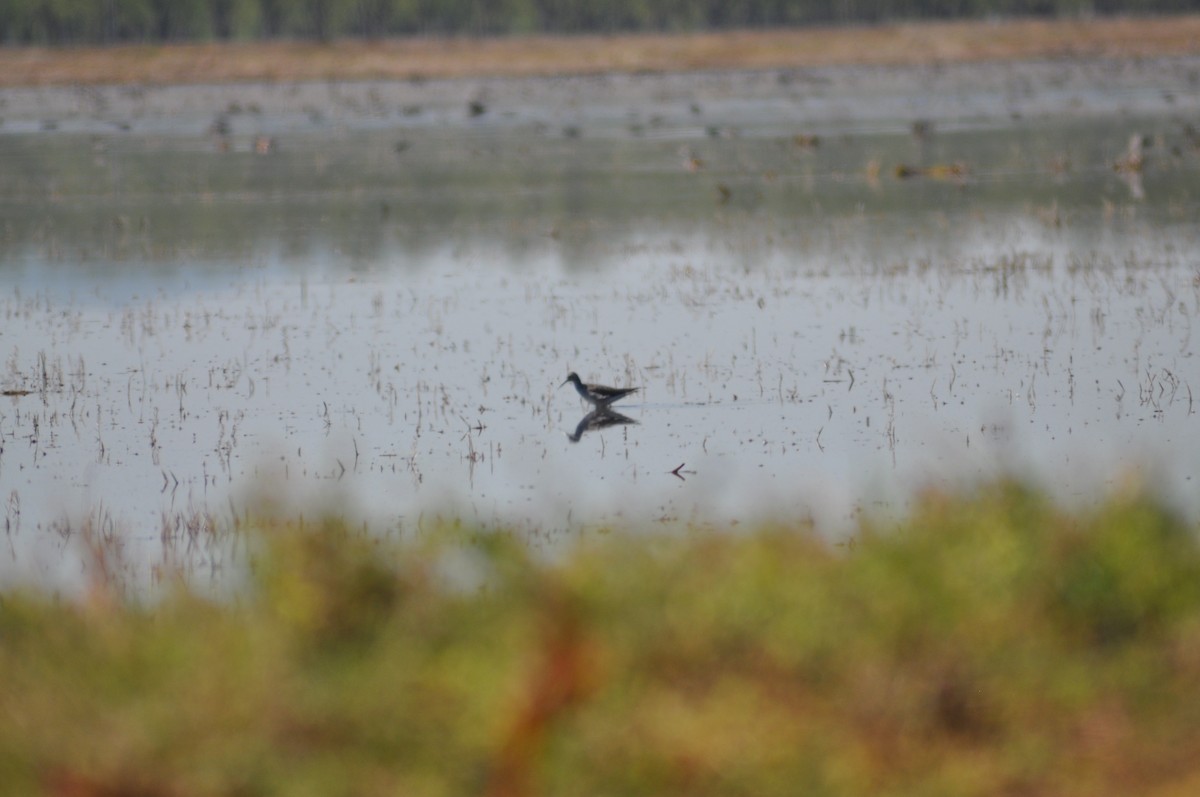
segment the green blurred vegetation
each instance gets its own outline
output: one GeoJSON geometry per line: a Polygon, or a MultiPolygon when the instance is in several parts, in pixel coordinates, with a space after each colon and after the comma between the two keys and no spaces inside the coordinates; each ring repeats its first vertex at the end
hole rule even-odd
{"type": "Polygon", "coordinates": [[[980,18],[991,16],[1075,16],[1083,14],[1145,14],[1195,11],[1189,0],[839,0],[735,0],[729,3],[716,0],[395,0],[9,0],[0,6],[0,43],[97,43],[294,37],[324,39],[339,36],[374,37],[413,33],[470,34],[644,31],[668,31],[869,22],[915,19],[980,18]]]}
{"type": "Polygon", "coordinates": [[[102,580],[79,602],[13,590],[0,595],[0,777],[8,795],[650,794],[733,795],[1186,795],[1200,790],[1200,554],[1195,528],[1145,496],[1119,494],[1095,510],[1069,514],[1035,491],[1005,481],[963,498],[928,494],[901,523],[864,524],[847,544],[830,544],[806,526],[761,528],[751,533],[595,534],[549,563],[506,534],[448,530],[401,542],[380,540],[341,523],[263,522],[250,534],[252,579],[235,597],[213,602],[182,587],[152,604],[124,601],[102,580]]]}

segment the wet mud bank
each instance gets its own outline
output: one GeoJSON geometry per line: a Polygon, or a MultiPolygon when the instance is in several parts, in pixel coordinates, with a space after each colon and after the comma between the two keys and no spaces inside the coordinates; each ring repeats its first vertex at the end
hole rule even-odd
{"type": "Polygon", "coordinates": [[[831,66],[772,70],[531,77],[337,81],[179,85],[128,85],[0,89],[0,134],[51,132],[196,134],[247,131],[267,134],[451,126],[480,128],[562,124],[569,135],[591,128],[614,128],[634,135],[675,124],[699,129],[767,116],[798,124],[853,128],[857,126],[943,119],[995,123],[1049,115],[1070,117],[1158,113],[1194,113],[1200,105],[1200,56],[1131,59],[1069,59],[1020,62],[956,63],[933,66],[831,66]]]}

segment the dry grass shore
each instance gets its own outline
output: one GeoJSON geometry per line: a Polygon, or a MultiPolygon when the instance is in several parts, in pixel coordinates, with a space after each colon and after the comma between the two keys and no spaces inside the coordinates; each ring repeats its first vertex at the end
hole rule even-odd
{"type": "Polygon", "coordinates": [[[901,24],[879,26],[670,35],[558,36],[495,38],[414,38],[377,41],[222,43],[66,48],[0,48],[0,87],[119,84],[126,83],[157,84],[432,78],[475,76],[532,76],[618,72],[786,68],[825,65],[918,65],[934,63],[1071,57],[1132,58],[1200,53],[1200,14],[1167,18],[1080,20],[1023,20],[901,24]]]}

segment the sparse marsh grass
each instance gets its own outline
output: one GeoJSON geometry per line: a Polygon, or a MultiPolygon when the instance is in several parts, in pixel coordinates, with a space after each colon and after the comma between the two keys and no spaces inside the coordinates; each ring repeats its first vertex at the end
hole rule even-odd
{"type": "MultiPolygon", "coordinates": [[[[123,538],[121,569],[131,592],[153,592],[177,570],[223,578],[240,549],[236,527],[265,484],[276,503],[310,515],[331,492],[376,524],[408,524],[434,506],[467,504],[480,525],[528,528],[552,546],[580,530],[651,518],[753,523],[762,512],[849,520],[872,478],[903,495],[914,484],[963,485],[1011,467],[1049,479],[1058,499],[1088,496],[1136,462],[1154,462],[1163,482],[1195,516],[1195,385],[1189,342],[1200,299],[1188,234],[1127,230],[1104,252],[998,215],[1011,244],[992,244],[986,226],[952,215],[963,241],[925,225],[939,251],[918,242],[889,256],[812,251],[778,237],[770,220],[747,221],[744,240],[767,261],[740,269],[729,264],[724,234],[692,242],[676,235],[613,245],[602,254],[608,273],[569,275],[544,252],[536,262],[495,266],[473,251],[338,280],[277,277],[111,301],[16,290],[0,301],[8,320],[0,405],[0,493],[6,506],[0,581],[38,581],[70,590],[85,584],[83,528],[112,529],[123,538]],[[583,411],[573,393],[555,388],[573,366],[595,381],[643,386],[629,426],[593,432],[572,444],[583,411]]],[[[864,228],[850,224],[835,240],[852,248],[864,228]]]]}
{"type": "Polygon", "coordinates": [[[1195,528],[1143,494],[1121,493],[1089,511],[1067,513],[1037,491],[1003,480],[967,496],[925,494],[904,521],[859,525],[849,544],[833,545],[804,525],[645,538],[619,531],[593,536],[549,564],[512,536],[447,530],[404,542],[386,541],[339,522],[253,522],[251,580],[233,599],[212,602],[183,587],[150,604],[95,598],[66,602],[39,591],[6,590],[0,597],[0,769],[8,794],[600,794],[1000,795],[1005,794],[1180,795],[1200,785],[1200,555],[1195,528]]]}
{"type": "Polygon", "coordinates": [[[0,247],[12,284],[0,286],[0,496],[6,499],[0,581],[79,590],[87,582],[85,528],[122,539],[109,567],[131,594],[154,593],[177,572],[225,574],[241,549],[236,527],[264,484],[277,504],[308,516],[331,493],[375,526],[409,526],[433,507],[456,506],[480,526],[518,528],[550,547],[585,531],[657,519],[751,526],[767,513],[851,523],[868,484],[901,497],[915,484],[964,485],[1009,469],[1043,477],[1061,499],[1087,498],[1135,461],[1152,462],[1177,500],[1197,513],[1192,328],[1200,302],[1195,262],[1197,186],[1193,57],[1127,62],[997,63],[900,69],[833,68],[541,80],[398,81],[4,90],[0,182],[5,228],[0,247]],[[574,396],[554,388],[572,368],[591,380],[644,386],[627,425],[590,428],[574,396]]]}

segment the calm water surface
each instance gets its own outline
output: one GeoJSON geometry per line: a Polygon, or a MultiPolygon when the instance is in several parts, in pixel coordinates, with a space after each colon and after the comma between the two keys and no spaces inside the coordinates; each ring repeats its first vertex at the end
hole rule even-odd
{"type": "Polygon", "coordinates": [[[881,116],[864,94],[851,120],[839,110],[805,119],[761,86],[754,102],[676,95],[595,106],[573,117],[564,101],[502,105],[479,116],[409,105],[336,127],[336,107],[299,124],[241,107],[218,109],[211,129],[103,129],[69,121],[38,132],[0,125],[1,287],[0,495],[5,509],[0,578],[70,586],[81,578],[85,530],[115,542],[128,583],[140,589],[176,569],[220,580],[238,556],[237,543],[204,530],[271,507],[292,514],[344,513],[387,533],[416,533],[439,515],[516,528],[544,547],[620,524],[663,529],[808,515],[835,534],[862,512],[900,511],[915,488],[958,486],[1008,470],[1042,480],[1064,501],[1083,502],[1126,478],[1145,478],[1190,513],[1200,511],[1200,388],[1192,334],[1200,313],[1199,144],[1185,114],[1134,100],[1135,114],[1095,87],[1092,113],[979,113],[970,91],[926,118],[902,103],[881,116]],[[629,422],[588,430],[587,409],[562,381],[571,369],[591,380],[643,389],[616,406],[629,422]],[[1135,133],[1144,147],[1141,171],[1116,169],[1135,133]]]}

